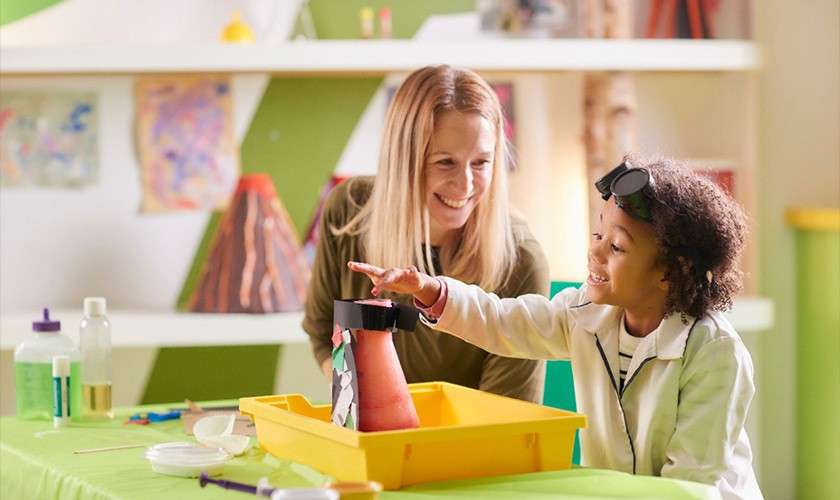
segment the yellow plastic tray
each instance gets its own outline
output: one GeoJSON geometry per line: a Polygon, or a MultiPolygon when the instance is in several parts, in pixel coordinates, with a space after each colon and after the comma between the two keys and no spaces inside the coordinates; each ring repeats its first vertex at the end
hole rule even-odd
{"type": "Polygon", "coordinates": [[[362,432],[339,427],[330,421],[330,405],[311,405],[306,398],[298,394],[244,398],[240,399],[239,410],[254,420],[260,445],[274,456],[308,465],[341,481],[377,481],[389,490],[423,482],[564,469],[570,468],[575,430],[586,426],[586,416],[496,395],[448,383],[433,382],[408,385],[420,419],[420,428],[400,431],[362,432]]]}

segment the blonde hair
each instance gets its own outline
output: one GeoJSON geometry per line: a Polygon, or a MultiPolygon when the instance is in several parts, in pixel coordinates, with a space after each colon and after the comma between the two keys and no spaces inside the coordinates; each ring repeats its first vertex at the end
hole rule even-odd
{"type": "Polygon", "coordinates": [[[427,274],[435,275],[430,243],[430,218],[425,195],[425,167],[436,118],[445,112],[476,113],[486,119],[495,129],[496,143],[490,187],[467,220],[458,237],[446,242],[439,250],[440,264],[448,275],[489,290],[495,290],[507,281],[516,259],[516,246],[510,222],[507,181],[508,146],[504,134],[504,121],[500,105],[494,90],[474,72],[442,65],[425,67],[412,73],[398,89],[388,110],[383,135],[377,174],[370,198],[360,212],[343,227],[333,230],[337,234],[362,234],[366,261],[382,267],[407,267],[413,265],[427,274]]]}

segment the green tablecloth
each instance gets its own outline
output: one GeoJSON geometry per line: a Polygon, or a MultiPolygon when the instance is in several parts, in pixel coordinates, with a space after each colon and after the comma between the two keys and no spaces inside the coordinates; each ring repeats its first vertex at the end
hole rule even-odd
{"type": "MultiPolygon", "coordinates": [[[[7,499],[186,499],[247,498],[244,494],[209,486],[202,490],[197,480],[155,474],[144,457],[144,447],[87,454],[73,454],[74,450],[131,444],[149,445],[171,441],[193,441],[183,434],[180,420],[140,426],[121,423],[133,412],[165,408],[150,406],[119,411],[114,421],[105,423],[77,423],[60,430],[54,430],[50,422],[19,421],[14,417],[0,417],[0,498],[7,499]]],[[[379,497],[385,500],[422,500],[434,498],[510,498],[527,499],[556,498],[577,499],[620,498],[714,499],[719,497],[716,490],[700,484],[593,469],[573,469],[567,471],[549,472],[418,485],[394,492],[385,492],[379,497]]],[[[306,466],[277,459],[258,448],[254,440],[255,446],[243,456],[234,459],[225,466],[223,478],[254,484],[262,477],[267,477],[277,487],[300,487],[326,484],[331,479],[306,466]]]]}

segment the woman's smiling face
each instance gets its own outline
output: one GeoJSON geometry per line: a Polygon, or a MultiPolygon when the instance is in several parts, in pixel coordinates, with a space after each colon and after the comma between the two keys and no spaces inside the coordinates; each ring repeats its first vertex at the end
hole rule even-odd
{"type": "Polygon", "coordinates": [[[663,304],[667,287],[664,281],[664,268],[658,262],[658,248],[653,227],[649,224],[633,218],[615,204],[615,198],[610,198],[602,210],[600,227],[593,233],[589,253],[588,297],[593,303],[615,305],[628,309],[646,309],[663,304]]]}
{"type": "Polygon", "coordinates": [[[465,225],[471,214],[488,190],[492,181],[496,140],[495,130],[490,122],[477,113],[460,113],[456,111],[447,111],[436,117],[434,130],[429,147],[425,168],[426,203],[430,216],[430,235],[433,245],[440,244],[465,225]]]}

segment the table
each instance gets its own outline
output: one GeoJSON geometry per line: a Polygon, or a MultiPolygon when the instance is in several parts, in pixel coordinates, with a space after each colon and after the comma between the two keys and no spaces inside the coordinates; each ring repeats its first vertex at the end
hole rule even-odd
{"type": "MultiPolygon", "coordinates": [[[[142,407],[117,409],[114,421],[100,423],[80,422],[59,430],[53,429],[50,421],[21,421],[13,417],[0,417],[0,498],[65,499],[198,499],[205,500],[246,498],[244,494],[215,487],[200,488],[197,480],[155,474],[144,457],[144,447],[87,454],[73,454],[73,450],[132,444],[150,445],[171,441],[194,441],[183,433],[180,419],[143,426],[122,424],[129,415],[138,412],[166,410],[168,405],[151,405],[142,407]]],[[[399,491],[385,492],[379,497],[384,500],[422,500],[438,498],[519,498],[523,499],[556,498],[592,499],[597,498],[628,498],[711,499],[720,498],[716,489],[700,484],[654,477],[636,476],[612,471],[577,468],[570,470],[416,485],[399,491]]],[[[304,465],[278,459],[260,449],[254,439],[252,448],[226,465],[222,478],[253,484],[266,476],[277,487],[307,487],[323,485],[332,479],[304,465]]]]}

